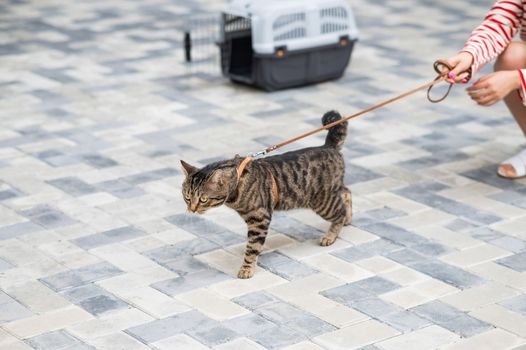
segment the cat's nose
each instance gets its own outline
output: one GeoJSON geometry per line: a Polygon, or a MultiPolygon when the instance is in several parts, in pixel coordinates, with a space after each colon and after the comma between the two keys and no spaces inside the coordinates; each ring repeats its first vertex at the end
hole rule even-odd
{"type": "Polygon", "coordinates": [[[197,211],[197,205],[195,204],[190,204],[189,206],[189,210],[194,213],[197,211]]]}

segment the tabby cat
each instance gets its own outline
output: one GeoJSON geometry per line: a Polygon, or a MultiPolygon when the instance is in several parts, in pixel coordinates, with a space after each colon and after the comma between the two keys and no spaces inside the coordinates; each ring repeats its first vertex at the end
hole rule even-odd
{"type": "MultiPolygon", "coordinates": [[[[277,210],[287,210],[299,208],[310,208],[323,218],[331,223],[329,230],[321,239],[320,244],[324,246],[331,245],[337,238],[344,225],[350,224],[352,219],[352,199],[350,190],[344,185],[344,161],[340,151],[345,140],[347,132],[347,121],[330,128],[323,146],[303,149],[252,161],[238,174],[244,158],[237,156],[233,159],[210,164],[200,169],[181,161],[186,176],[182,189],[183,195],[190,211],[202,214],[211,208],[218,207],[224,204],[237,212],[248,225],[248,239],[243,263],[237,277],[244,279],[252,277],[254,273],[258,256],[261,252],[267,235],[273,212],[277,210]]],[[[322,117],[323,126],[341,119],[340,114],[331,110],[322,117]]]]}

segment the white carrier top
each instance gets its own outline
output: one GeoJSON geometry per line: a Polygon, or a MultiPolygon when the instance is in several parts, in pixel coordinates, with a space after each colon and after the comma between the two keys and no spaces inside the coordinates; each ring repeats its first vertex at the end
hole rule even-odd
{"type": "Polygon", "coordinates": [[[275,52],[276,47],[286,46],[288,51],[298,50],[333,44],[337,44],[342,36],[346,36],[351,40],[357,39],[358,33],[352,10],[347,0],[231,0],[224,10],[225,14],[251,19],[252,45],[255,53],[266,54],[271,54],[275,52]]]}

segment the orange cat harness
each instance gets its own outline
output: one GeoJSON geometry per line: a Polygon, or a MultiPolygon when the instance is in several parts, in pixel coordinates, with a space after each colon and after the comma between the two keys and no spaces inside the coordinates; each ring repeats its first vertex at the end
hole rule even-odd
{"type": "MultiPolygon", "coordinates": [[[[279,193],[277,183],[274,177],[270,171],[269,170],[269,174],[271,178],[272,183],[272,187],[273,199],[274,208],[276,208],[278,201],[279,193]]],[[[243,160],[239,166],[236,170],[237,171],[238,179],[240,179],[247,165],[252,161],[253,161],[253,157],[248,156],[243,159],[243,160]]]]}

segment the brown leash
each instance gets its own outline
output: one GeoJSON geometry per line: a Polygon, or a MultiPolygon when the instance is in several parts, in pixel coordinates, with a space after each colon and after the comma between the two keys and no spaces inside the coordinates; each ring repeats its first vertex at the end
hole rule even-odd
{"type": "Polygon", "coordinates": [[[394,102],[411,95],[421,90],[427,89],[427,97],[430,102],[435,103],[443,101],[449,94],[453,84],[451,84],[443,97],[436,99],[431,98],[431,91],[433,87],[447,78],[447,74],[452,68],[445,61],[439,60],[434,63],[434,69],[438,74],[436,78],[432,81],[389,99],[369,107],[349,116],[329,124],[325,125],[282,142],[266,148],[258,152],[249,155],[254,158],[261,155],[265,155],[275,150],[319,132],[323,130],[326,130],[334,126],[355,118],[394,102]]]}
{"type": "MultiPolygon", "coordinates": [[[[389,99],[364,109],[354,114],[336,121],[312,130],[282,142],[266,148],[262,151],[256,152],[244,158],[243,160],[236,170],[237,170],[238,179],[242,177],[243,172],[248,164],[256,157],[261,155],[265,155],[275,150],[321,131],[326,130],[334,126],[355,118],[394,102],[411,95],[421,90],[427,89],[427,99],[434,104],[442,101],[447,98],[452,88],[453,84],[450,84],[445,94],[440,98],[435,99],[431,98],[431,91],[434,86],[446,79],[449,72],[453,69],[446,61],[438,60],[434,62],[433,66],[438,75],[433,81],[427,83],[389,99]]],[[[273,175],[271,173],[274,207],[277,205],[279,193],[276,181],[273,175]]]]}

